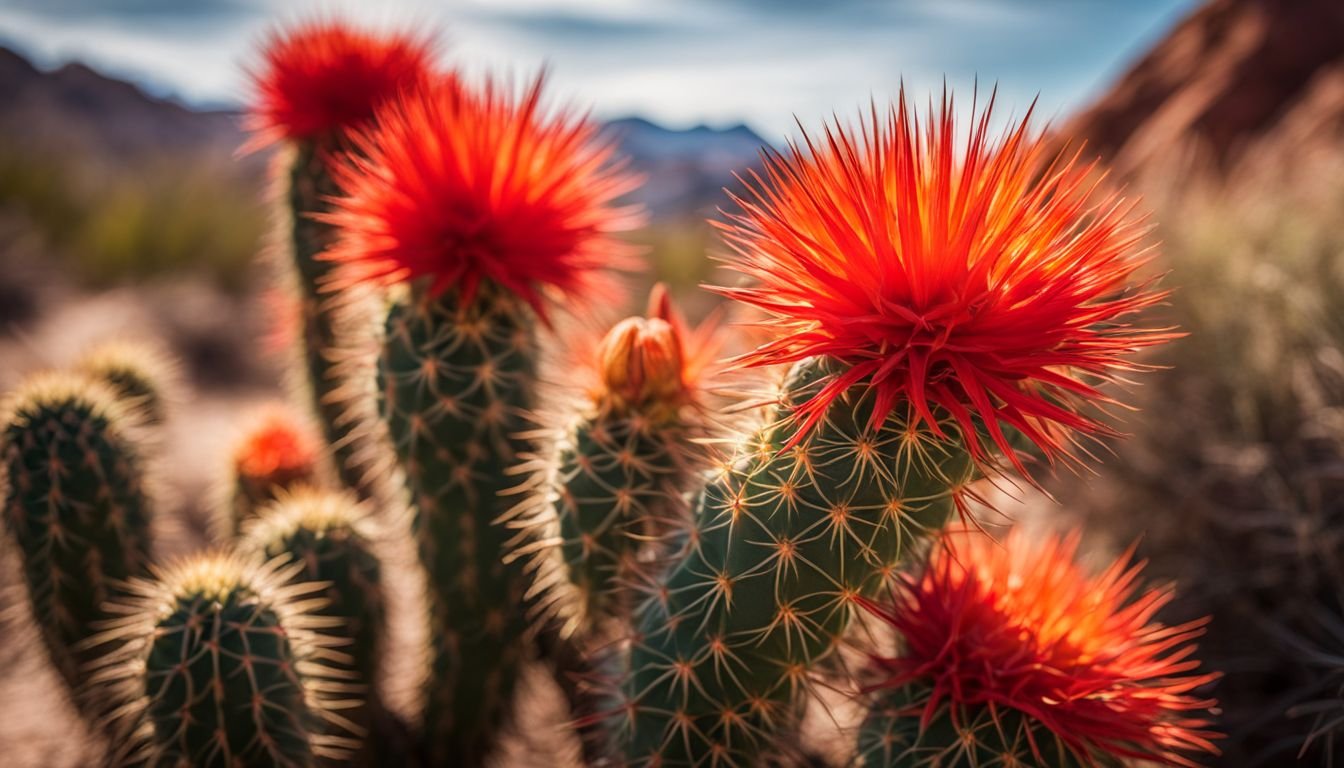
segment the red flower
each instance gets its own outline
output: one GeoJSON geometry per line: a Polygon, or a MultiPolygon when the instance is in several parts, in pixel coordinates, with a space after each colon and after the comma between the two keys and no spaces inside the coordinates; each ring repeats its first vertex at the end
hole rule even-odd
{"type": "Polygon", "coordinates": [[[430,276],[434,293],[453,287],[469,299],[483,280],[518,294],[541,312],[546,288],[577,295],[592,287],[601,268],[624,265],[631,250],[611,235],[632,223],[631,211],[612,206],[614,199],[632,188],[635,181],[614,162],[612,144],[598,140],[596,124],[564,112],[547,115],[541,104],[543,78],[538,78],[519,100],[493,82],[471,92],[447,80],[401,98],[379,113],[377,127],[353,138],[359,154],[334,173],[345,196],[334,201],[334,212],[324,219],[342,229],[341,240],[326,256],[338,263],[333,289],[364,282],[389,284],[430,276]]]}
{"type": "Polygon", "coordinates": [[[306,23],[286,32],[271,35],[265,46],[263,66],[254,75],[255,100],[249,114],[248,127],[259,135],[253,144],[262,145],[282,139],[315,139],[368,122],[378,108],[404,90],[426,81],[431,73],[433,50],[427,39],[404,35],[379,35],[355,29],[333,20],[306,23]]]}
{"type": "Polygon", "coordinates": [[[592,287],[599,269],[625,265],[631,250],[612,235],[632,223],[631,211],[613,206],[613,201],[635,185],[613,160],[613,145],[597,139],[598,125],[563,112],[549,117],[542,109],[542,78],[538,78],[521,98],[512,98],[494,82],[470,92],[447,80],[402,98],[379,113],[378,126],[354,138],[360,153],[335,173],[344,196],[333,201],[334,212],[324,219],[341,229],[341,240],[326,256],[338,264],[333,289],[361,282],[389,284],[430,276],[434,294],[454,287],[469,299],[483,280],[503,286],[542,311],[544,288],[555,288],[564,293],[581,293],[592,287]]]}
{"type": "Polygon", "coordinates": [[[1217,674],[1197,674],[1192,640],[1203,632],[1204,620],[1167,628],[1152,618],[1172,597],[1171,587],[1142,590],[1138,581],[1143,564],[1131,565],[1129,556],[1119,559],[1099,575],[1090,578],[1073,562],[1079,538],[1052,538],[1036,548],[1015,533],[1002,545],[977,532],[958,531],[947,534],[919,574],[901,577],[890,610],[865,601],[866,608],[895,627],[905,644],[901,656],[874,660],[889,676],[877,689],[915,684],[931,690],[922,713],[924,726],[947,704],[957,719],[973,708],[1012,709],[1044,726],[1063,744],[1090,763],[1102,754],[1190,766],[1189,752],[1217,752],[1203,712],[1216,704],[1190,692],[1216,678],[1217,674]]]}
{"type": "Polygon", "coordinates": [[[315,470],[319,448],[306,427],[279,406],[262,413],[257,422],[235,449],[234,460],[238,476],[248,480],[272,482],[279,482],[311,476],[315,470]]]}
{"type": "Polygon", "coordinates": [[[953,417],[978,460],[986,455],[975,429],[978,420],[1001,451],[1019,463],[1000,424],[1012,425],[1051,456],[1070,454],[1070,442],[1059,426],[1105,435],[1110,431],[1078,410],[1086,401],[1105,401],[1096,384],[1139,366],[1124,361],[1135,349],[1168,340],[1174,334],[1131,327],[1124,318],[1161,300],[1164,294],[1130,282],[1144,260],[1134,254],[1145,228],[1130,215],[1133,206],[1111,195],[1100,195],[1076,161],[1047,165],[1047,145],[1022,122],[995,139],[989,129],[993,101],[977,115],[961,147],[950,98],[921,124],[902,97],[884,118],[875,107],[857,131],[829,124],[821,141],[804,135],[805,151],[792,145],[788,154],[768,153],[764,178],[754,173],[741,209],[724,228],[735,253],[729,265],[755,281],[751,287],[717,289],[768,313],[777,338],[742,358],[745,365],[770,365],[825,354],[850,366],[801,409],[797,440],[844,390],[866,380],[875,391],[874,423],[879,423],[901,402],[909,403],[914,424],[925,423],[942,435],[934,407],[953,417]]]}

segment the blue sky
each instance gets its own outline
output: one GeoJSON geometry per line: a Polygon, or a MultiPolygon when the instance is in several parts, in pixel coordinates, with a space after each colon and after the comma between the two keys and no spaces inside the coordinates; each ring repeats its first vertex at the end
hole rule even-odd
{"type": "Polygon", "coordinates": [[[915,95],[940,90],[944,79],[959,93],[997,82],[1004,107],[1020,112],[1038,93],[1044,117],[1064,116],[1104,88],[1137,55],[1196,4],[1195,0],[659,0],[328,0],[0,0],[0,43],[15,46],[48,67],[73,58],[139,82],[156,93],[176,95],[196,103],[235,104],[247,98],[246,63],[254,59],[256,42],[270,27],[318,12],[343,14],[378,25],[442,28],[446,58],[473,72],[529,73],[546,64],[554,87],[566,100],[590,106],[600,117],[639,114],[676,128],[703,123],[722,126],[745,122],[771,140],[791,133],[794,114],[809,126],[834,113],[849,115],[871,98],[888,99],[903,81],[915,95]]]}

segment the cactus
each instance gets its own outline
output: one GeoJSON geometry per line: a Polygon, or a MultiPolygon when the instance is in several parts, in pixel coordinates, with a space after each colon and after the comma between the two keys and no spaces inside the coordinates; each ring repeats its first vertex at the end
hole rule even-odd
{"type": "Polygon", "coordinates": [[[1207,619],[1167,628],[1151,618],[1173,597],[1172,587],[1141,590],[1141,565],[1130,565],[1128,554],[1090,578],[1073,562],[1080,537],[1051,537],[1034,546],[1015,530],[1002,545],[977,532],[955,531],[947,534],[918,568],[895,579],[891,606],[864,601],[864,606],[898,632],[902,650],[893,658],[874,657],[873,705],[858,735],[860,764],[868,766],[974,768],[993,765],[1058,766],[1118,765],[1134,759],[1167,765],[1191,766],[1200,754],[1218,754],[1208,716],[1216,702],[1191,693],[1211,683],[1217,674],[1198,674],[1192,641],[1203,632],[1207,619]]]}
{"type": "MultiPolygon", "coordinates": [[[[374,551],[376,537],[366,507],[349,494],[301,487],[291,492],[283,492],[244,528],[241,551],[260,554],[270,559],[287,555],[303,566],[292,578],[296,582],[314,582],[326,585],[320,594],[328,599],[326,606],[312,613],[332,617],[340,622],[328,634],[350,641],[340,649],[351,657],[363,700],[362,706],[344,714],[364,731],[371,731],[383,712],[377,688],[382,657],[386,650],[385,602],[380,563],[374,551]]],[[[396,762],[369,739],[364,750],[367,757],[379,756],[379,762],[396,762]]]]}
{"type": "Polygon", "coordinates": [[[146,572],[150,559],[150,508],[145,486],[142,441],[136,431],[143,418],[107,384],[75,375],[45,374],[32,377],[10,396],[0,420],[4,470],[6,476],[5,521],[18,550],[35,620],[52,662],[71,689],[81,710],[92,716],[97,709],[84,692],[85,667],[111,649],[107,645],[91,641],[105,616],[103,603],[118,594],[118,583],[146,572]]]}
{"type": "Polygon", "coordinates": [[[318,454],[314,439],[307,426],[282,407],[276,406],[263,411],[235,448],[227,501],[219,505],[216,515],[214,535],[218,541],[227,542],[242,529],[246,522],[257,517],[261,509],[289,490],[319,483],[318,454]]]}
{"type": "MultiPolygon", "coordinates": [[[[693,475],[707,465],[708,455],[697,443],[711,435],[701,378],[705,362],[714,355],[712,322],[690,335],[660,284],[651,295],[648,316],[629,318],[614,326],[597,347],[597,381],[590,391],[587,406],[568,427],[547,464],[554,468],[544,500],[554,499],[553,535],[558,535],[568,586],[573,588],[579,623],[587,633],[606,620],[628,620],[635,591],[630,586],[648,582],[690,528],[689,505],[684,495],[693,475]]],[[[535,537],[543,541],[553,537],[541,533],[535,537]]]]}
{"type": "Polygon", "coordinates": [[[604,703],[595,669],[609,664],[605,650],[610,641],[625,635],[638,585],[651,581],[685,539],[691,525],[685,490],[694,474],[707,465],[707,451],[700,443],[712,434],[704,384],[706,368],[718,348],[717,320],[711,319],[692,331],[676,310],[661,283],[652,290],[647,317],[630,317],[615,325],[597,344],[581,337],[573,346],[566,374],[591,377],[576,410],[569,399],[537,418],[554,426],[553,447],[533,462],[534,483],[524,487],[526,498],[514,511],[524,532],[514,556],[535,558],[539,610],[550,618],[539,638],[540,652],[554,664],[557,681],[567,699],[588,763],[604,757],[599,717],[604,703]]]}
{"type": "Polygon", "coordinates": [[[941,526],[978,471],[1000,472],[995,453],[1021,471],[1026,468],[1013,443],[1026,439],[1050,459],[1072,459],[1077,436],[1113,434],[1084,408],[1102,397],[1095,384],[1135,365],[1124,359],[1135,349],[1165,341],[1171,333],[1132,327],[1118,320],[1160,300],[1162,294],[1130,279],[1143,261],[1133,255],[1142,229],[1112,197],[1097,194],[1071,162],[1045,168],[1045,143],[1022,122],[995,140],[989,134],[991,104],[978,115],[961,149],[950,99],[921,126],[902,100],[883,119],[875,106],[856,137],[839,125],[827,126],[824,140],[768,157],[767,167],[724,229],[737,255],[729,264],[759,284],[720,291],[765,312],[775,338],[739,360],[744,365],[794,364],[771,422],[745,443],[697,501],[689,549],[645,600],[611,725],[615,747],[633,764],[759,764],[796,728],[812,666],[832,654],[861,599],[871,597],[920,535],[941,526]]]}
{"type": "MultiPolygon", "coordinates": [[[[404,35],[375,36],[332,21],[304,25],[268,41],[263,69],[255,75],[257,95],[250,122],[257,146],[284,139],[292,146],[284,160],[287,170],[279,180],[285,189],[287,244],[279,267],[290,290],[300,297],[301,338],[297,340],[303,371],[300,381],[330,447],[339,479],[363,498],[375,497],[376,489],[365,464],[360,419],[352,418],[347,405],[349,385],[339,371],[342,326],[341,299],[322,295],[332,265],[318,257],[335,241],[334,228],[320,217],[330,210],[328,199],[338,191],[332,179],[332,166],[349,147],[349,133],[370,122],[377,108],[404,90],[413,88],[430,77],[432,50],[426,42],[404,35]]],[[[359,305],[353,297],[345,297],[346,304],[359,305]]]]}
{"type": "Polygon", "coordinates": [[[340,641],[316,632],[338,622],[314,613],[326,600],[310,598],[323,584],[288,584],[306,566],[301,562],[284,565],[283,558],[263,563],[243,556],[214,552],[184,560],[156,572],[156,579],[133,579],[131,596],[113,608],[120,615],[102,635],[124,642],[122,652],[108,658],[97,679],[118,706],[121,736],[112,762],[142,762],[153,765],[231,766],[313,766],[322,758],[343,758],[353,743],[340,733],[353,727],[336,713],[348,688],[337,669],[346,660],[330,648],[340,641]]]}
{"type": "Polygon", "coordinates": [[[122,340],[111,340],[99,344],[86,351],[75,365],[75,370],[93,379],[103,381],[109,385],[153,426],[161,426],[166,422],[169,405],[179,375],[177,363],[165,355],[157,346],[147,343],[122,340]]]}
{"type": "Polygon", "coordinates": [[[503,562],[513,531],[495,521],[512,505],[498,495],[518,482],[508,474],[533,445],[519,434],[535,404],[538,319],[546,309],[544,295],[578,293],[593,285],[595,269],[621,262],[625,249],[607,234],[627,218],[610,209],[610,201],[630,187],[625,177],[609,165],[610,149],[594,142],[596,127],[563,114],[548,117],[540,110],[541,80],[517,101],[492,84],[472,93],[447,79],[380,112],[377,129],[356,138],[356,160],[336,173],[344,194],[327,220],[342,229],[342,239],[328,255],[337,265],[332,287],[407,283],[390,308],[377,374],[383,414],[415,508],[413,527],[429,582],[433,663],[425,722],[434,763],[477,764],[490,752],[509,714],[513,690],[527,647],[524,596],[531,586],[522,561],[503,562]]]}

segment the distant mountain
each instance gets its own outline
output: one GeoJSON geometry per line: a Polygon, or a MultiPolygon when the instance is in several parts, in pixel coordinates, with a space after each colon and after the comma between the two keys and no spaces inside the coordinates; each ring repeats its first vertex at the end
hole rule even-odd
{"type": "Polygon", "coordinates": [[[41,71],[16,52],[0,47],[0,137],[12,145],[87,155],[90,161],[115,165],[137,162],[150,154],[209,151],[213,153],[232,152],[238,145],[240,134],[236,114],[220,111],[194,111],[179,103],[150,96],[133,84],[106,77],[79,63],[70,63],[51,71],[41,71]]]}
{"type": "Polygon", "coordinates": [[[702,217],[711,215],[715,208],[728,204],[722,189],[738,187],[735,175],[759,165],[760,153],[766,142],[744,124],[722,130],[699,126],[685,130],[667,129],[642,118],[630,117],[609,122],[606,131],[619,142],[622,152],[631,159],[633,169],[645,175],[646,184],[635,196],[657,217],[702,217]]]}
{"type": "Polygon", "coordinates": [[[1255,142],[1277,138],[1281,142],[1340,142],[1344,137],[1344,0],[1211,0],[1185,19],[1119,79],[1103,97],[1068,123],[1065,134],[1086,139],[1090,148],[1109,158],[1123,172],[1160,159],[1168,152],[1194,139],[1216,160],[1224,163],[1255,142]]]}
{"type": "MultiPolygon", "coordinates": [[[[51,71],[39,70],[17,52],[0,47],[0,140],[16,146],[84,155],[89,162],[120,169],[162,155],[207,153],[215,157],[232,153],[244,140],[238,113],[222,110],[203,111],[149,95],[135,85],[100,74],[82,64],[71,63],[51,71]]],[[[612,121],[606,129],[631,159],[631,168],[646,177],[646,186],[632,197],[649,208],[655,220],[705,216],[725,202],[721,188],[734,185],[734,174],[755,164],[764,141],[744,125],[721,130],[702,126],[686,130],[670,130],[638,117],[612,121]]]]}

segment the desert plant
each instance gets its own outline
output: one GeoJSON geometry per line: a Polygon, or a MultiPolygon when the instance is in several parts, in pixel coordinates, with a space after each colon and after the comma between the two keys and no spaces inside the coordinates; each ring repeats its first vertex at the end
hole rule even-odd
{"type": "Polygon", "coordinates": [[[329,254],[337,265],[332,286],[402,284],[389,307],[377,377],[381,408],[415,510],[413,526],[429,583],[434,657],[426,716],[427,738],[435,763],[477,764],[490,751],[507,716],[519,666],[527,651],[524,600],[530,581],[522,561],[503,562],[513,531],[495,522],[513,503],[498,494],[518,482],[509,472],[534,445],[520,435],[535,404],[538,321],[546,312],[548,295],[578,295],[595,284],[596,269],[619,263],[626,249],[608,235],[627,219],[610,202],[630,187],[628,178],[610,165],[612,149],[596,140],[596,126],[563,113],[548,116],[541,105],[541,79],[519,99],[494,83],[472,92],[447,78],[382,110],[375,129],[356,137],[352,163],[336,172],[343,195],[326,221],[342,228],[342,238],[329,254]]]}
{"type": "Polygon", "coordinates": [[[759,284],[721,291],[767,313],[775,338],[743,358],[746,365],[793,364],[773,415],[700,495],[688,551],[645,601],[612,727],[628,763],[663,764],[759,764],[797,723],[812,665],[833,653],[861,597],[873,596],[912,543],[944,523],[978,470],[996,471],[995,453],[1020,469],[1024,460],[1011,448],[1017,434],[1051,458],[1072,456],[1077,436],[1110,432],[1084,409],[1100,396],[1094,385],[1134,365],[1125,359],[1134,349],[1166,340],[1168,333],[1132,327],[1122,319],[1159,301],[1160,294],[1132,279],[1143,260],[1134,256],[1141,231],[1126,205],[1095,191],[1071,161],[1054,163],[1025,120],[994,140],[983,109],[960,148],[949,101],[922,127],[902,101],[883,118],[875,106],[856,135],[840,125],[827,126],[824,140],[771,157],[726,232],[737,254],[730,264],[759,284]]]}
{"type": "Polygon", "coordinates": [[[147,342],[115,339],[97,344],[86,351],[75,364],[75,370],[93,379],[107,383],[127,402],[130,408],[142,414],[148,424],[161,427],[166,421],[170,402],[173,398],[179,374],[177,363],[156,346],[147,342]]]}
{"type": "Polygon", "coordinates": [[[589,763],[604,757],[599,717],[605,704],[597,670],[607,663],[612,643],[629,633],[630,612],[642,584],[651,583],[684,541],[690,529],[688,492],[696,475],[708,465],[710,453],[704,444],[716,432],[706,380],[721,339],[716,316],[691,329],[673,304],[663,284],[651,291],[647,314],[623,319],[599,339],[578,333],[556,366],[564,371],[571,396],[558,396],[535,418],[544,424],[544,452],[526,466],[534,480],[518,490],[526,497],[509,515],[523,532],[510,558],[531,558],[536,574],[534,610],[545,618],[538,647],[555,668],[556,680],[566,697],[589,763]]]}
{"type": "Polygon", "coordinates": [[[857,737],[861,765],[974,767],[996,765],[1072,766],[1117,765],[1133,760],[1188,767],[1199,756],[1217,753],[1209,723],[1215,702],[1196,694],[1218,675],[1197,672],[1193,640],[1203,632],[1206,619],[1168,628],[1152,618],[1174,596],[1172,587],[1141,589],[1141,566],[1122,556],[1100,573],[1089,577],[1074,561],[1080,536],[1051,537],[1034,544],[1016,530],[1002,543],[979,531],[953,530],[943,535],[920,565],[896,577],[884,605],[863,599],[861,604],[897,633],[901,649],[893,657],[875,656],[867,696],[873,703],[857,737]]]}
{"type": "Polygon", "coordinates": [[[305,422],[277,404],[259,413],[254,422],[234,449],[226,501],[220,503],[216,511],[215,538],[224,543],[240,532],[247,522],[259,516],[261,510],[286,492],[300,487],[318,485],[320,478],[319,455],[315,437],[305,422]]]}
{"type": "Polygon", "coordinates": [[[97,714],[97,707],[83,691],[87,664],[112,650],[106,643],[92,642],[105,615],[103,604],[118,594],[119,583],[145,573],[150,561],[150,502],[145,487],[143,451],[137,428],[143,419],[109,385],[74,374],[50,373],[35,375],[9,396],[0,419],[0,447],[6,480],[4,520],[18,551],[33,615],[52,662],[74,694],[76,703],[89,715],[97,714]]]}
{"type": "MultiPolygon", "coordinates": [[[[1141,538],[1139,552],[1156,576],[1177,580],[1183,589],[1163,616],[1173,624],[1210,614],[1211,618],[1201,657],[1226,675],[1219,685],[1220,726],[1227,734],[1221,766],[1279,765],[1298,758],[1314,719],[1291,715],[1333,694],[1338,683],[1314,663],[1320,654],[1337,654],[1344,609],[1339,597],[1344,580],[1344,422],[1339,418],[1344,401],[1344,269],[1344,236],[1337,222],[1344,199],[1344,155],[1295,160],[1280,153],[1249,157],[1223,175],[1198,166],[1167,171],[1150,180],[1166,266],[1179,286],[1167,315],[1192,334],[1152,360],[1173,366],[1142,390],[1142,414],[1130,424],[1136,438],[1126,443],[1098,477],[1050,486],[1067,508],[1079,511],[1093,532],[1110,531],[1120,542],[1141,538]]],[[[1337,720],[1326,719],[1337,734],[1319,733],[1299,759],[1309,764],[1344,763],[1344,743],[1337,720]]]]}
{"type": "Polygon", "coordinates": [[[275,259],[288,289],[299,298],[301,338],[296,340],[302,363],[301,385],[323,431],[342,482],[366,499],[376,494],[364,461],[360,420],[349,412],[350,385],[339,369],[342,324],[362,321],[355,310],[340,311],[341,302],[359,307],[357,298],[323,295],[333,265],[320,257],[335,240],[335,228],[321,216],[331,210],[329,198],[337,193],[331,169],[350,148],[349,133],[369,123],[378,108],[405,90],[416,88],[430,78],[432,51],[427,41],[407,35],[376,35],[335,21],[309,23],[270,38],[264,48],[264,64],[255,77],[256,96],[250,120],[257,146],[284,140],[289,148],[277,165],[277,185],[282,188],[286,238],[275,259]]]}
{"type": "Polygon", "coordinates": [[[99,637],[120,642],[121,651],[106,658],[96,680],[115,704],[120,737],[112,761],[156,765],[230,766],[312,766],[322,757],[342,758],[354,743],[342,734],[352,728],[336,711],[349,686],[338,672],[345,659],[330,649],[337,641],[316,631],[339,623],[314,613],[326,600],[311,597],[323,584],[289,583],[305,566],[280,558],[264,563],[249,557],[213,552],[182,560],[155,572],[155,579],[132,579],[129,596],[109,609],[119,615],[99,637]]]}
{"type": "MultiPolygon", "coordinates": [[[[351,657],[361,704],[343,714],[372,737],[383,713],[377,685],[386,645],[385,599],[381,564],[375,550],[377,535],[366,507],[347,492],[324,491],[301,486],[292,491],[282,492],[244,527],[240,549],[270,559],[288,557],[301,567],[289,577],[292,583],[314,583],[325,585],[319,594],[327,599],[326,605],[310,612],[337,620],[327,634],[349,641],[340,648],[351,657]]],[[[398,762],[376,738],[368,738],[363,749],[364,763],[381,764],[398,762]]]]}
{"type": "Polygon", "coordinates": [[[716,351],[714,320],[694,331],[688,328],[660,284],[651,293],[647,316],[626,318],[614,326],[589,353],[595,374],[576,412],[563,425],[552,455],[546,458],[547,474],[539,499],[546,504],[541,517],[544,529],[534,536],[547,550],[558,547],[564,581],[551,587],[563,594],[561,612],[575,618],[586,633],[606,621],[627,621],[640,583],[648,583],[690,529],[688,491],[696,474],[708,466],[709,454],[703,444],[713,433],[703,373],[716,351]]]}

